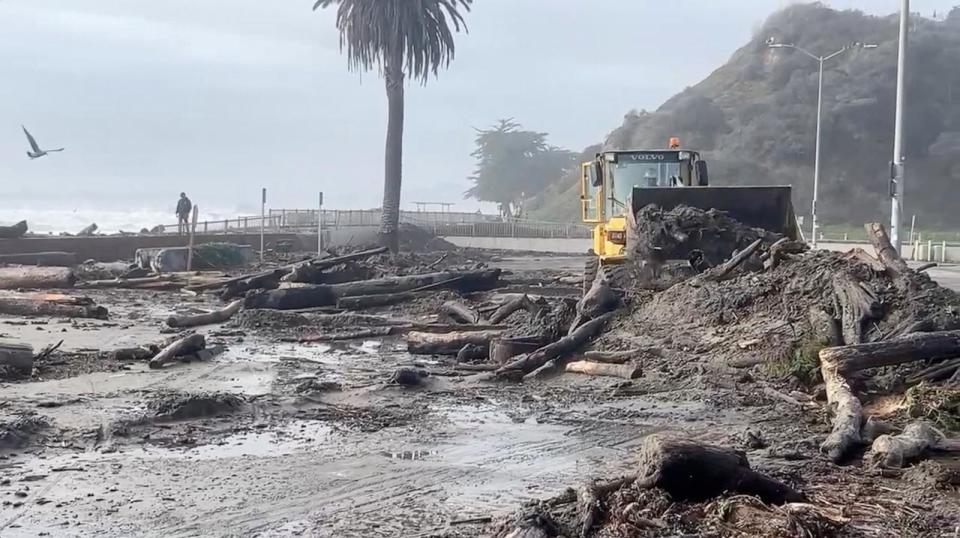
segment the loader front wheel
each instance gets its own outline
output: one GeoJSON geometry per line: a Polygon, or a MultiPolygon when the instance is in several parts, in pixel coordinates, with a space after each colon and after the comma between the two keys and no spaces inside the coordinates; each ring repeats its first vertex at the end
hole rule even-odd
{"type": "Polygon", "coordinates": [[[582,289],[582,295],[585,295],[591,288],[597,276],[600,265],[599,257],[591,256],[585,263],[583,274],[582,289]]]}

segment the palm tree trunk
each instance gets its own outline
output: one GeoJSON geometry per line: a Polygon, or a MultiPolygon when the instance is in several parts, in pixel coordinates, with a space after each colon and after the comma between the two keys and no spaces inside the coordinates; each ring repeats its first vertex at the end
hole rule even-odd
{"type": "Polygon", "coordinates": [[[399,226],[402,170],[404,108],[404,76],[401,66],[398,62],[392,62],[385,69],[385,79],[388,102],[388,120],[385,153],[384,193],[383,197],[381,223],[379,234],[380,245],[388,247],[395,254],[399,249],[399,226]]]}

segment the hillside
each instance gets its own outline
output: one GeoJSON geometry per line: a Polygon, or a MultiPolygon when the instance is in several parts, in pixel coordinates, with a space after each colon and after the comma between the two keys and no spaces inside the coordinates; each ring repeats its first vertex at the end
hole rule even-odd
{"type": "MultiPolygon", "coordinates": [[[[705,80],[671,98],[656,111],[631,111],[603,144],[612,149],[662,147],[670,136],[681,136],[684,146],[700,149],[710,162],[712,184],[792,184],[798,215],[808,214],[812,193],[818,63],[799,52],[788,49],[770,49],[765,43],[770,36],[822,55],[837,50],[853,40],[880,45],[874,50],[852,50],[827,64],[824,94],[823,157],[820,204],[824,224],[855,223],[889,214],[888,181],[893,139],[898,17],[872,17],[857,11],[836,11],[817,4],[796,5],[771,16],[751,40],[705,80]]],[[[955,8],[944,22],[915,18],[911,35],[906,141],[908,162],[907,215],[915,213],[925,226],[960,225],[960,214],[952,206],[960,180],[960,10],[955,8]]],[[[532,217],[549,220],[576,220],[578,216],[577,172],[573,170],[532,203],[532,217]]]]}

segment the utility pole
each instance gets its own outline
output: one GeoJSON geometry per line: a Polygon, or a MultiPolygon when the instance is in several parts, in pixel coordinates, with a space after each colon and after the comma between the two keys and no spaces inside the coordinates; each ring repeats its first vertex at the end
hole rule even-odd
{"type": "Polygon", "coordinates": [[[905,157],[903,147],[903,133],[906,71],[910,10],[910,0],[902,0],[899,36],[899,46],[894,147],[894,155],[891,170],[891,183],[890,187],[891,203],[891,231],[890,236],[892,245],[898,253],[902,253],[902,216],[904,204],[904,190],[906,175],[905,157]]]}
{"type": "Polygon", "coordinates": [[[778,43],[775,38],[770,38],[767,42],[768,47],[773,49],[786,48],[797,50],[819,63],[819,74],[817,108],[815,161],[813,195],[811,210],[811,248],[817,248],[819,226],[817,208],[821,170],[822,123],[823,107],[824,63],[852,49],[870,49],[877,48],[877,44],[869,44],[858,42],[853,43],[831,54],[824,56],[819,56],[793,44],[778,43]]]}

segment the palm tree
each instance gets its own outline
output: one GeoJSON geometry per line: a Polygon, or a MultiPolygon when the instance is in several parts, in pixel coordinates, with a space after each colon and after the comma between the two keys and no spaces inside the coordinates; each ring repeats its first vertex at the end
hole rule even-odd
{"type": "Polygon", "coordinates": [[[448,66],[455,54],[454,33],[466,28],[461,11],[469,11],[473,0],[317,0],[313,10],[337,5],[336,26],[340,33],[340,47],[346,50],[350,70],[368,71],[376,67],[385,81],[388,104],[388,121],[385,154],[385,171],[381,226],[379,232],[381,244],[396,252],[399,247],[399,227],[402,163],[404,108],[404,80],[408,77],[424,84],[432,73],[436,77],[440,68],[448,66]]]}

